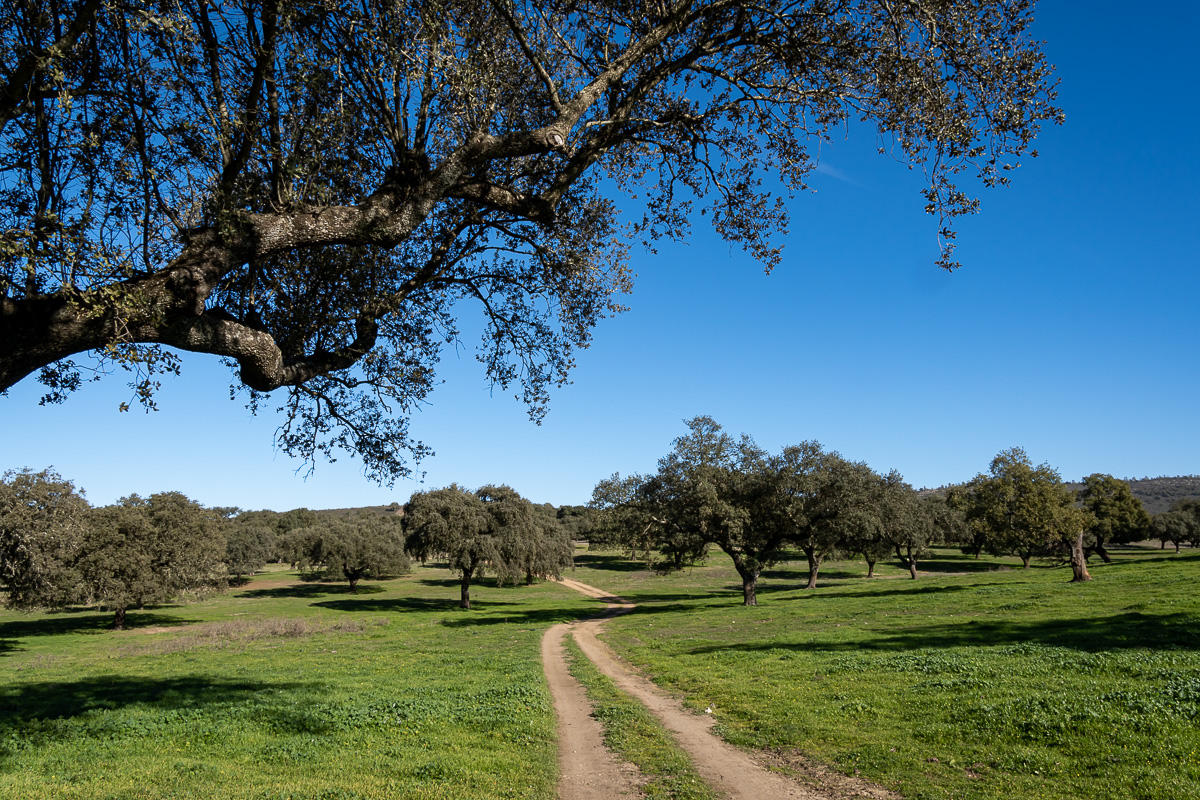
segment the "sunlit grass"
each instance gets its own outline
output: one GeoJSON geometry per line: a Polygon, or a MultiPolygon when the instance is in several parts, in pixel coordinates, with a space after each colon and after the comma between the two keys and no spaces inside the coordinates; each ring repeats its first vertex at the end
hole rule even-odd
{"type": "Polygon", "coordinates": [[[6,798],[552,798],[557,777],[554,718],[540,663],[539,638],[548,624],[577,617],[593,603],[553,584],[503,589],[477,587],[474,612],[457,610],[457,585],[445,570],[423,569],[406,578],[361,588],[357,594],[338,584],[296,583],[294,574],[266,574],[227,595],[194,604],[129,612],[130,631],[110,632],[111,617],[93,612],[25,615],[5,612],[0,615],[0,794],[6,798]]]}
{"type": "Polygon", "coordinates": [[[1150,553],[1120,555],[1115,565],[1093,565],[1093,583],[1068,584],[1069,572],[1054,568],[1013,569],[1011,563],[968,559],[946,550],[927,564],[938,571],[911,582],[892,569],[867,582],[864,565],[851,562],[827,565],[820,588],[805,592],[801,566],[776,568],[764,578],[755,609],[740,606],[741,589],[731,565],[716,557],[711,565],[664,578],[632,567],[616,555],[584,554],[576,577],[640,603],[639,610],[608,622],[607,642],[697,709],[713,706],[727,740],[750,747],[793,748],[899,790],[906,798],[1200,798],[1200,556],[1150,553]]]}

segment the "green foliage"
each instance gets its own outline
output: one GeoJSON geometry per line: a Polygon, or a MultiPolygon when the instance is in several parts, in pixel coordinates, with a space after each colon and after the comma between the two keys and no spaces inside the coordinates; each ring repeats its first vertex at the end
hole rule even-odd
{"type": "Polygon", "coordinates": [[[601,319],[623,310],[619,296],[631,290],[630,241],[688,237],[695,218],[769,268],[779,264],[789,216],[777,194],[803,191],[824,140],[853,118],[876,128],[886,151],[927,174],[923,205],[940,218],[941,266],[953,269],[953,220],[978,206],[959,181],[964,174],[986,186],[1004,185],[1044,123],[1061,121],[1051,69],[1032,33],[1033,2],[1000,0],[927,3],[845,2],[831,14],[823,3],[580,4],[572,0],[458,1],[332,0],[319,3],[157,3],[134,12],[117,3],[22,0],[17,11],[0,14],[0,60],[6,67],[0,106],[0,391],[37,372],[55,402],[83,383],[72,357],[88,352],[132,370],[136,396],[151,405],[158,376],[179,371],[175,348],[228,358],[254,409],[280,388],[285,419],[276,441],[283,450],[306,460],[344,450],[362,455],[369,476],[391,482],[430,450],[409,436],[408,415],[431,393],[442,347],[460,342],[458,315],[473,310],[483,327],[476,352],[490,382],[518,391],[537,419],[601,319]],[[612,197],[644,199],[625,226],[612,197]]]}
{"type": "Polygon", "coordinates": [[[1088,530],[1087,546],[1097,552],[1107,560],[1106,543],[1120,544],[1143,540],[1149,535],[1150,519],[1139,500],[1134,497],[1128,483],[1106,474],[1096,473],[1085,478],[1083,487],[1078,493],[1078,498],[1083,509],[1092,516],[1092,523],[1088,530]]]}
{"type": "Polygon", "coordinates": [[[240,577],[252,574],[260,569],[276,555],[277,537],[274,529],[265,525],[239,519],[224,528],[224,534],[226,541],[226,555],[225,560],[230,574],[240,577]]]}
{"type": "Polygon", "coordinates": [[[484,486],[474,493],[454,485],[441,489],[415,493],[406,505],[403,519],[407,551],[423,562],[432,558],[445,558],[450,568],[459,573],[461,582],[460,607],[470,608],[469,590],[472,581],[490,572],[496,575],[498,583],[513,582],[523,579],[530,584],[535,577],[559,577],[562,568],[570,566],[573,548],[564,531],[547,525],[530,503],[508,486],[484,486]]]}
{"type": "Polygon", "coordinates": [[[116,629],[124,627],[126,609],[164,602],[182,593],[224,587],[227,575],[225,557],[226,544],[222,533],[223,521],[218,515],[176,492],[153,494],[147,500],[133,494],[116,504],[94,510],[88,532],[81,540],[76,566],[81,580],[80,588],[87,601],[114,609],[116,629]]]}
{"type": "Polygon", "coordinates": [[[337,519],[328,520],[318,527],[297,529],[294,534],[302,546],[300,565],[307,567],[320,566],[329,572],[344,577],[349,583],[351,591],[355,591],[360,580],[364,578],[381,579],[394,578],[409,571],[411,564],[404,547],[404,535],[400,518],[366,513],[345,520],[337,519]]]}
{"type": "Polygon", "coordinates": [[[26,469],[5,472],[0,483],[0,584],[6,589],[5,604],[13,608],[61,607],[77,599],[79,578],[74,568],[80,539],[88,524],[89,505],[73,485],[51,469],[35,472],[26,469]]]}

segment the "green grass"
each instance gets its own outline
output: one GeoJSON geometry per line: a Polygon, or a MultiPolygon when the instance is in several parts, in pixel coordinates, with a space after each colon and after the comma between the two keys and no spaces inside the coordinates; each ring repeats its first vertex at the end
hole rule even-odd
{"type": "Polygon", "coordinates": [[[647,781],[641,788],[646,800],[714,800],[717,796],[696,771],[689,757],[673,740],[662,726],[640,702],[618,689],[611,680],[599,672],[583,654],[571,636],[565,640],[571,674],[584,686],[593,705],[593,713],[603,726],[606,745],[621,757],[637,766],[647,781]]]}
{"type": "Polygon", "coordinates": [[[269,573],[228,594],[198,603],[129,612],[130,631],[110,632],[111,616],[88,612],[0,616],[0,798],[288,798],[314,800],[357,798],[554,798],[556,753],[553,711],[541,669],[539,641],[546,626],[588,613],[596,604],[553,584],[501,589],[474,587],[475,611],[457,610],[458,585],[445,570],[419,569],[411,576],[349,592],[343,584],[291,583],[295,575],[269,573]]]}
{"type": "Polygon", "coordinates": [[[1011,561],[971,560],[945,550],[925,565],[937,573],[909,582],[893,566],[880,571],[883,579],[864,581],[865,564],[830,563],[818,590],[803,591],[803,569],[786,566],[769,572],[760,584],[758,608],[742,608],[740,583],[726,560],[668,577],[655,576],[614,555],[584,554],[575,577],[642,604],[636,612],[609,621],[604,639],[665,687],[686,697],[696,710],[713,705],[724,737],[739,745],[800,750],[849,773],[881,782],[910,798],[1200,798],[1200,555],[1123,554],[1113,565],[1092,565],[1093,583],[1068,584],[1069,571],[1059,568],[1013,569],[1011,561]]]}

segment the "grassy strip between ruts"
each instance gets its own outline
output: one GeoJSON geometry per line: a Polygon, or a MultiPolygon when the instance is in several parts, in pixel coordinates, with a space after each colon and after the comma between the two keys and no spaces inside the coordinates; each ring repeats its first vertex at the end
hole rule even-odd
{"type": "Polygon", "coordinates": [[[697,773],[688,755],[676,745],[664,728],[641,703],[619,689],[586,658],[572,637],[568,636],[565,641],[570,672],[585,688],[593,707],[593,715],[603,724],[606,745],[619,756],[636,765],[648,781],[641,787],[646,800],[714,800],[718,796],[697,773]]]}
{"type": "Polygon", "coordinates": [[[820,589],[805,591],[803,567],[782,564],[759,584],[759,607],[741,607],[740,583],[727,559],[714,555],[709,565],[664,579],[617,555],[585,554],[574,577],[638,603],[636,611],[609,621],[603,637],[610,646],[696,710],[713,706],[722,736],[738,746],[802,752],[850,774],[877,781],[912,800],[1001,798],[1179,800],[1200,796],[1200,555],[1128,551],[1111,564],[1092,564],[1093,583],[1069,584],[1069,573],[1046,565],[1025,571],[1005,560],[973,560],[944,549],[928,561],[921,579],[865,579],[861,562],[827,564],[820,589]]]}

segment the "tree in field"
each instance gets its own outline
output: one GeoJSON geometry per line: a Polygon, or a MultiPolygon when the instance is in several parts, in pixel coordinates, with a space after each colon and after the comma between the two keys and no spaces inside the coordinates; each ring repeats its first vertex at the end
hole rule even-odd
{"type": "Polygon", "coordinates": [[[263,524],[255,524],[254,517],[244,520],[236,519],[227,524],[224,530],[226,545],[225,563],[230,574],[239,578],[253,574],[264,567],[273,557],[276,551],[276,535],[274,529],[263,524]]]}
{"type": "Polygon", "coordinates": [[[498,543],[499,560],[493,566],[499,584],[523,581],[529,586],[537,578],[560,578],[562,569],[573,566],[573,547],[565,531],[558,526],[555,514],[546,515],[509,486],[489,486],[479,488],[476,494],[484,503],[491,520],[491,530],[498,543]]]}
{"type": "Polygon", "coordinates": [[[132,495],[111,506],[96,509],[92,514],[90,529],[82,539],[76,565],[86,599],[114,611],[114,629],[124,629],[127,608],[164,602],[183,592],[223,586],[226,578],[224,561],[225,545],[220,517],[177,492],[153,494],[145,499],[132,495]]]}
{"type": "Polygon", "coordinates": [[[26,469],[5,472],[0,482],[0,583],[6,592],[5,604],[13,608],[62,607],[78,599],[79,578],[74,568],[80,541],[87,528],[90,506],[73,484],[51,469],[35,472],[26,469]]]}
{"type": "Polygon", "coordinates": [[[936,541],[936,531],[930,509],[897,471],[893,471],[879,478],[879,511],[884,538],[893,548],[896,556],[909,571],[911,579],[917,579],[917,563],[919,558],[928,552],[929,546],[936,541]]]}
{"type": "Polygon", "coordinates": [[[1149,535],[1150,518],[1139,499],[1134,497],[1128,483],[1110,475],[1097,473],[1084,478],[1084,486],[1078,493],[1078,499],[1083,509],[1092,515],[1094,521],[1088,532],[1085,540],[1086,550],[1096,552],[1106,564],[1113,560],[1106,549],[1106,544],[1123,544],[1144,539],[1149,535]]]}
{"type": "Polygon", "coordinates": [[[811,476],[804,476],[803,483],[814,487],[805,491],[791,520],[792,527],[787,538],[802,549],[808,562],[808,578],[806,589],[816,589],[821,565],[825,558],[847,548],[847,544],[861,538],[864,531],[884,530],[875,492],[879,477],[865,463],[849,461],[835,452],[822,452],[819,445],[812,443],[816,448],[816,459],[811,476]]]}
{"type": "Polygon", "coordinates": [[[319,527],[300,529],[306,548],[300,563],[308,567],[321,566],[328,573],[341,576],[349,582],[350,589],[353,593],[363,578],[386,579],[402,575],[410,569],[411,563],[405,549],[405,542],[400,517],[372,514],[359,514],[345,520],[341,519],[326,520],[319,527]]]}
{"type": "Polygon", "coordinates": [[[1002,452],[993,460],[988,474],[978,476],[968,487],[967,518],[987,532],[987,549],[996,554],[1016,554],[1027,569],[1033,556],[1064,549],[1068,552],[1073,572],[1073,581],[1090,581],[1083,549],[1083,533],[1092,523],[1091,517],[1076,506],[1074,495],[1064,487],[1058,472],[1046,464],[1034,466],[1022,448],[1013,448],[1002,452]]]}
{"type": "Polygon", "coordinates": [[[341,448],[361,455],[371,477],[390,482],[428,450],[408,436],[407,415],[431,392],[440,349],[460,337],[457,316],[473,303],[483,320],[479,357],[494,384],[516,388],[536,419],[545,412],[550,387],[565,383],[574,353],[630,287],[629,242],[686,237],[695,218],[772,268],[789,221],[771,190],[801,191],[823,140],[854,118],[874,127],[887,152],[925,173],[924,204],[941,220],[942,266],[952,267],[953,219],[976,209],[977,201],[958,184],[964,172],[988,186],[1004,183],[1045,122],[1061,120],[1051,69],[1030,32],[1034,0],[968,0],[945,2],[673,0],[625,5],[564,0],[379,0],[239,3],[21,0],[0,15],[0,392],[35,373],[55,402],[81,385],[85,368],[128,367],[141,400],[151,405],[158,378],[179,370],[179,350],[224,358],[255,409],[276,389],[284,416],[277,443],[306,460],[341,448]],[[619,222],[614,194],[643,199],[644,211],[625,226],[619,222]]]}
{"type": "Polygon", "coordinates": [[[423,562],[432,558],[444,558],[460,578],[460,608],[470,609],[470,584],[491,570],[500,580],[528,575],[557,576],[564,563],[561,552],[549,547],[540,555],[524,558],[535,552],[537,543],[545,537],[529,502],[508,486],[486,486],[473,493],[456,485],[441,489],[414,493],[406,505],[403,519],[406,551],[423,562]]]}
{"type": "Polygon", "coordinates": [[[977,512],[980,507],[974,501],[976,492],[980,490],[986,477],[981,474],[967,483],[948,486],[946,493],[945,500],[948,509],[960,523],[955,529],[957,534],[955,539],[964,555],[969,555],[978,560],[987,546],[991,533],[984,519],[977,512]]]}
{"type": "Polygon", "coordinates": [[[1188,540],[1193,547],[1200,546],[1200,498],[1190,498],[1172,503],[1169,511],[1178,512],[1187,515],[1190,521],[1190,535],[1188,540]]]}
{"type": "Polygon", "coordinates": [[[1182,510],[1171,510],[1153,515],[1150,529],[1154,537],[1159,539],[1164,549],[1168,541],[1174,544],[1175,552],[1179,553],[1181,543],[1195,540],[1198,526],[1190,513],[1182,510]]]}

